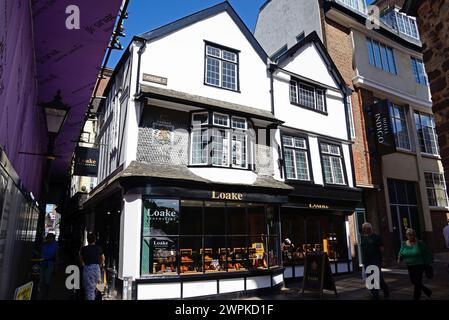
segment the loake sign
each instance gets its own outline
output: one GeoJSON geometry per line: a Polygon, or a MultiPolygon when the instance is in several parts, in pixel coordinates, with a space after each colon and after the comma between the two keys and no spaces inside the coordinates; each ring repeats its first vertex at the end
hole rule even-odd
{"type": "Polygon", "coordinates": [[[242,193],[238,193],[230,192],[231,193],[225,192],[220,192],[212,191],[211,199],[230,200],[236,200],[240,201],[243,200],[243,195],[242,193]]]}

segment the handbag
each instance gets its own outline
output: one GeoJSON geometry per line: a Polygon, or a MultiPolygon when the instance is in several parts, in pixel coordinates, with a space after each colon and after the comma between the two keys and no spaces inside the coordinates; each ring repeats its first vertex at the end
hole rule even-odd
{"type": "Polygon", "coordinates": [[[103,279],[99,279],[101,280],[96,284],[96,290],[100,292],[101,293],[105,293],[106,288],[107,288],[106,274],[103,269],[101,272],[103,279]]]}
{"type": "Polygon", "coordinates": [[[426,265],[424,271],[425,275],[428,279],[432,279],[434,275],[434,271],[433,266],[429,264],[430,265],[426,265]]]}

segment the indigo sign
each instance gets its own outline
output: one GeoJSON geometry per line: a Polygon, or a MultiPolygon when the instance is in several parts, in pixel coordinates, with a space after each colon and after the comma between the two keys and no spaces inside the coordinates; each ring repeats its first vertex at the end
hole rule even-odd
{"type": "Polygon", "coordinates": [[[371,132],[374,132],[377,147],[378,155],[384,155],[396,152],[396,147],[395,143],[394,134],[391,124],[391,120],[389,112],[389,108],[390,104],[387,100],[383,100],[373,105],[369,108],[372,119],[372,123],[373,127],[371,132]]]}
{"type": "Polygon", "coordinates": [[[91,176],[96,177],[98,173],[98,169],[99,149],[95,148],[77,147],[75,151],[75,156],[74,175],[81,176],[91,176]]]}

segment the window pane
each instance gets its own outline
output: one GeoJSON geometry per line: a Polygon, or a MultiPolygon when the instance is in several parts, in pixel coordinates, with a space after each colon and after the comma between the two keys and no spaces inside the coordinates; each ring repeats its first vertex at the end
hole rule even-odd
{"type": "Polygon", "coordinates": [[[323,155],[322,158],[324,173],[325,177],[325,182],[330,184],[334,183],[332,172],[330,156],[323,155]]]}
{"type": "Polygon", "coordinates": [[[167,235],[178,235],[179,215],[179,200],[155,199],[145,199],[144,202],[144,214],[145,220],[149,225],[149,229],[144,223],[144,230],[148,230],[150,235],[159,237],[159,236],[163,237],[167,235]]]}
{"type": "Polygon", "coordinates": [[[181,209],[182,214],[181,218],[180,229],[180,234],[185,235],[203,235],[202,224],[203,219],[202,216],[202,202],[200,201],[198,202],[182,202],[181,209]]]}
{"type": "Polygon", "coordinates": [[[210,46],[207,46],[207,54],[210,55],[220,58],[220,49],[210,46]]]}
{"type": "Polygon", "coordinates": [[[366,40],[368,53],[369,59],[369,61],[371,65],[375,65],[375,61],[374,56],[373,47],[371,39],[367,38],[366,40]]]}
{"type": "Polygon", "coordinates": [[[314,88],[310,86],[302,84],[299,84],[299,104],[315,109],[315,97],[314,88]]]}
{"type": "Polygon", "coordinates": [[[204,238],[204,250],[202,250],[204,265],[204,269],[206,273],[217,272],[226,272],[226,261],[227,257],[226,252],[226,242],[224,236],[209,236],[204,238]]]}
{"type": "Polygon", "coordinates": [[[246,119],[242,118],[232,117],[232,128],[236,129],[240,129],[245,130],[246,128],[246,119]]]}
{"type": "Polygon", "coordinates": [[[412,70],[415,80],[418,83],[420,83],[420,79],[417,65],[417,61],[413,58],[411,60],[412,70]]]}
{"type": "Polygon", "coordinates": [[[223,126],[229,126],[229,116],[221,114],[215,113],[213,115],[213,124],[223,126]]]}
{"type": "Polygon", "coordinates": [[[306,181],[310,180],[309,174],[308,163],[307,155],[306,151],[303,151],[295,150],[297,176],[299,180],[306,180],[306,181]]]}
{"type": "Polygon", "coordinates": [[[226,219],[226,214],[225,207],[223,202],[205,202],[204,225],[204,233],[207,235],[225,235],[226,219]]]}
{"type": "Polygon", "coordinates": [[[287,179],[296,179],[295,169],[294,164],[293,154],[293,150],[291,149],[284,148],[284,158],[285,168],[287,179]]]}
{"type": "Polygon", "coordinates": [[[207,57],[206,83],[217,86],[221,85],[220,84],[220,61],[216,59],[209,57],[207,57]]]}
{"type": "Polygon", "coordinates": [[[282,137],[284,146],[288,146],[293,147],[293,138],[289,136],[284,136],[282,137]]]}
{"type": "Polygon", "coordinates": [[[320,89],[317,89],[316,92],[316,100],[317,105],[316,106],[317,110],[325,112],[325,105],[324,100],[325,98],[324,91],[320,89]]]}
{"type": "Polygon", "coordinates": [[[222,86],[225,88],[229,89],[236,90],[236,81],[237,65],[232,63],[222,61],[222,86]]]}
{"type": "Polygon", "coordinates": [[[221,51],[223,52],[223,59],[228,60],[232,62],[236,62],[236,54],[225,50],[221,51]]]}
{"type": "Polygon", "coordinates": [[[384,71],[390,72],[389,67],[387,55],[387,47],[386,49],[385,45],[381,44],[380,46],[381,52],[382,66],[384,71]]]}
{"type": "Polygon", "coordinates": [[[297,93],[297,85],[295,81],[291,81],[290,84],[290,101],[296,103],[298,102],[297,93]]]}
{"type": "Polygon", "coordinates": [[[306,144],[305,139],[301,138],[294,138],[295,146],[297,148],[306,149],[306,144]]]}
{"type": "Polygon", "coordinates": [[[373,47],[375,62],[376,67],[381,68],[382,68],[381,57],[380,51],[379,44],[377,41],[373,41],[373,47]]]}
{"type": "Polygon", "coordinates": [[[208,113],[196,113],[198,114],[193,114],[192,121],[193,125],[201,125],[208,124],[208,113]]]}
{"type": "Polygon", "coordinates": [[[142,263],[141,274],[163,274],[167,275],[171,274],[175,275],[178,273],[177,252],[177,247],[178,237],[144,237],[142,243],[142,258],[141,256],[142,263]]]}
{"type": "Polygon", "coordinates": [[[246,135],[244,134],[239,134],[235,133],[233,134],[232,145],[232,162],[233,166],[241,167],[242,168],[246,168],[246,135]]]}
{"type": "Polygon", "coordinates": [[[250,237],[248,246],[249,268],[252,269],[268,269],[267,256],[267,239],[266,235],[262,235],[257,237],[250,237]]]}
{"type": "Polygon", "coordinates": [[[242,204],[227,203],[228,207],[228,235],[246,235],[246,225],[247,227],[246,218],[246,207],[242,204]]]}
{"type": "Polygon", "coordinates": [[[226,130],[213,129],[212,132],[212,151],[211,149],[212,163],[213,165],[224,166],[228,166],[228,153],[229,147],[228,134],[226,130]]]}
{"type": "Polygon", "coordinates": [[[417,60],[417,69],[418,73],[419,83],[426,85],[427,83],[427,78],[423,62],[419,60],[417,60]]]}
{"type": "Polygon", "coordinates": [[[332,165],[333,169],[334,183],[339,184],[344,184],[343,170],[342,165],[341,158],[333,157],[332,158],[332,165]]]}
{"type": "Polygon", "coordinates": [[[193,273],[199,273],[203,271],[202,266],[202,257],[201,253],[202,245],[202,237],[189,237],[185,236],[180,238],[180,261],[181,265],[180,268],[180,272],[184,274],[193,273]]]}
{"type": "Polygon", "coordinates": [[[193,130],[191,135],[192,143],[192,164],[206,164],[207,162],[207,152],[208,136],[208,132],[205,128],[205,130],[193,130]]]}
{"type": "Polygon", "coordinates": [[[265,221],[265,209],[264,205],[252,205],[248,207],[248,234],[254,236],[259,236],[263,235],[267,233],[267,227],[265,221]]]}
{"type": "Polygon", "coordinates": [[[397,69],[395,64],[395,60],[394,56],[393,49],[389,48],[387,48],[387,52],[389,67],[390,72],[394,74],[397,74],[397,69]]]}
{"type": "Polygon", "coordinates": [[[247,238],[245,237],[232,236],[228,237],[228,241],[230,249],[229,257],[228,262],[228,272],[238,271],[242,271],[246,270],[249,266],[248,253],[247,238]]]}

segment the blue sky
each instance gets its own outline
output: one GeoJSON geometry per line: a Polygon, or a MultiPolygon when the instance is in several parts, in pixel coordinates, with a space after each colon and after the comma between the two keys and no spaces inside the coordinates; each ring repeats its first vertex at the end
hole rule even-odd
{"type": "MultiPolygon", "coordinates": [[[[126,37],[120,39],[121,44],[126,48],[133,36],[156,28],[186,16],[221,2],[223,0],[130,0],[128,8],[129,17],[124,24],[126,37]]],[[[251,31],[253,31],[255,26],[259,9],[266,0],[228,0],[251,31]]],[[[108,62],[108,67],[114,67],[124,52],[114,49],[108,62]]],[[[297,1],[313,1],[311,0],[294,0],[297,1]]],[[[366,2],[370,3],[375,0],[369,0],[366,2]]]]}

